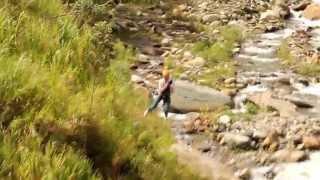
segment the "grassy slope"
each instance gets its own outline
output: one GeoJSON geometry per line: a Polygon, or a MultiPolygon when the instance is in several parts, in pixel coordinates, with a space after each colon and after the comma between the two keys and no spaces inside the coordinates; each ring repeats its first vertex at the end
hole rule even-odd
{"type": "Polygon", "coordinates": [[[25,0],[19,1],[5,0],[0,2],[0,119],[2,126],[0,133],[0,153],[1,177],[17,179],[92,179],[111,178],[118,179],[192,179],[197,178],[183,167],[177,165],[175,156],[167,150],[172,142],[169,125],[152,117],[145,119],[140,115],[146,103],[132,87],[129,83],[129,76],[128,63],[134,59],[134,52],[119,42],[114,45],[114,52],[113,59],[104,58],[104,52],[94,43],[95,33],[92,28],[84,24],[80,29],[75,22],[75,18],[68,14],[59,0],[25,0]]]}

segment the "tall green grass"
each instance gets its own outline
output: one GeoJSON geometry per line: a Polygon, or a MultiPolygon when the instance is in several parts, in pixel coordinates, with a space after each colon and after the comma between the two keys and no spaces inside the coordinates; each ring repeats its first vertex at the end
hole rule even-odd
{"type": "Polygon", "coordinates": [[[241,42],[244,37],[240,28],[236,26],[224,26],[219,28],[220,32],[219,38],[213,42],[207,41],[200,41],[194,44],[192,48],[192,52],[197,55],[203,57],[207,61],[207,65],[211,71],[200,76],[201,77],[194,77],[202,80],[205,85],[216,87],[216,88],[220,88],[219,81],[234,76],[235,70],[232,59],[233,55],[232,51],[235,47],[235,44],[241,42]]]}
{"type": "Polygon", "coordinates": [[[307,58],[305,58],[299,59],[294,56],[291,51],[289,45],[287,41],[283,41],[277,52],[277,56],[282,60],[284,65],[292,67],[295,71],[296,72],[302,75],[313,77],[317,77],[319,75],[320,71],[320,65],[318,64],[307,62],[307,58]]]}
{"type": "Polygon", "coordinates": [[[155,117],[143,118],[142,113],[146,103],[141,91],[136,91],[130,81],[129,63],[133,61],[135,56],[134,51],[119,42],[111,45],[113,50],[112,57],[105,54],[104,46],[97,46],[96,40],[97,26],[91,27],[86,24],[78,25],[77,20],[71,15],[59,16],[68,12],[59,0],[44,1],[40,0],[27,1],[5,0],[0,2],[0,76],[0,175],[1,179],[122,179],[198,179],[187,169],[177,164],[175,155],[167,150],[173,141],[169,125],[155,117]]]}

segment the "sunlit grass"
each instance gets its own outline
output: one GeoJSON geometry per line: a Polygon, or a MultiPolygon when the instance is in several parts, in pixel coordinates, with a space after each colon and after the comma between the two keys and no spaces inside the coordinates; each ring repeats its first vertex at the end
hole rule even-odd
{"type": "Polygon", "coordinates": [[[111,179],[131,179],[198,179],[187,169],[177,164],[175,155],[168,150],[173,140],[168,122],[159,120],[156,116],[143,117],[142,113],[147,104],[146,99],[141,96],[141,91],[136,91],[130,81],[129,64],[134,60],[135,52],[129,47],[124,46],[120,41],[111,45],[113,50],[112,57],[106,55],[105,50],[94,42],[102,39],[96,39],[96,29],[84,24],[80,27],[73,16],[54,17],[65,13],[63,6],[59,0],[46,1],[42,0],[24,1],[6,0],[0,2],[1,7],[0,14],[0,162],[0,179],[111,179]]]}

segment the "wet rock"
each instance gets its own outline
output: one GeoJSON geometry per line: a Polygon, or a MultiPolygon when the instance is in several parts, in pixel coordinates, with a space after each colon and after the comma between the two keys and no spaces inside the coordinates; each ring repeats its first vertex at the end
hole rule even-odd
{"type": "Polygon", "coordinates": [[[303,1],[302,1],[299,3],[293,6],[292,9],[296,11],[300,11],[305,10],[308,5],[310,5],[310,1],[305,0],[303,1]]]}
{"type": "Polygon", "coordinates": [[[310,149],[320,149],[320,136],[318,135],[312,135],[310,136],[304,136],[303,139],[303,144],[305,148],[310,149]]]}
{"type": "Polygon", "coordinates": [[[285,97],[287,98],[286,99],[293,103],[294,104],[299,107],[306,108],[310,108],[316,106],[317,102],[317,97],[313,95],[304,94],[300,94],[296,93],[297,94],[293,94],[285,97]]]}
{"type": "Polygon", "coordinates": [[[251,142],[249,137],[244,135],[233,133],[223,133],[222,136],[222,138],[220,142],[221,144],[225,144],[233,148],[243,148],[245,149],[250,147],[250,142],[251,142]]]}
{"type": "Polygon", "coordinates": [[[179,111],[182,112],[198,112],[204,110],[204,109],[210,111],[222,106],[226,105],[231,104],[231,98],[220,92],[214,89],[203,86],[201,86],[185,81],[181,81],[179,80],[175,82],[175,90],[173,94],[172,95],[172,106],[173,110],[179,111]]]}
{"type": "Polygon", "coordinates": [[[316,20],[320,19],[320,5],[318,4],[312,4],[306,7],[308,8],[305,9],[303,13],[304,17],[305,17],[312,20],[316,20]]]}
{"type": "Polygon", "coordinates": [[[274,153],[271,158],[271,161],[276,162],[296,162],[306,160],[308,158],[308,154],[306,152],[298,150],[293,150],[283,149],[274,153]]]}
{"type": "Polygon", "coordinates": [[[272,97],[272,92],[270,91],[266,91],[266,92],[255,94],[248,97],[249,100],[254,103],[261,107],[267,108],[270,107],[275,109],[279,111],[280,115],[281,116],[286,117],[290,117],[296,114],[296,106],[292,103],[284,100],[276,99],[272,97]]]}

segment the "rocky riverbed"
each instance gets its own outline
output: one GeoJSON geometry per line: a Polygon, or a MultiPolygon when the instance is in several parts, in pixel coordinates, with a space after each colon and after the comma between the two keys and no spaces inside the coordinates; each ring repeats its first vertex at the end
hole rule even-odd
{"type": "MultiPolygon", "coordinates": [[[[216,166],[228,166],[228,171],[225,179],[235,178],[244,179],[313,179],[319,177],[320,173],[315,171],[315,167],[320,163],[316,150],[320,148],[320,86],[318,77],[305,77],[286,67],[279,58],[278,52],[284,41],[288,41],[295,58],[308,57],[319,58],[314,55],[320,44],[320,21],[316,20],[318,11],[314,11],[317,7],[310,1],[271,2],[249,1],[193,1],[186,3],[176,3],[168,15],[164,9],[168,8],[165,3],[160,3],[159,7],[152,7],[147,10],[138,10],[136,15],[141,17],[139,22],[133,21],[134,17],[119,17],[125,30],[129,28],[134,32],[141,29],[150,31],[154,38],[139,35],[131,38],[130,44],[138,48],[138,61],[132,65],[133,74],[132,81],[140,86],[152,91],[159,77],[166,57],[172,55],[190,72],[176,81],[176,90],[173,96],[173,113],[168,114],[172,124],[172,129],[177,139],[177,143],[182,145],[176,152],[181,154],[182,158],[188,156],[188,151],[193,161],[200,163],[204,169],[208,163],[207,168],[213,167],[210,161],[216,166]],[[190,82],[189,75],[199,76],[205,71],[209,70],[205,59],[190,52],[187,47],[198,39],[205,39],[217,36],[216,27],[224,24],[236,24],[246,27],[246,31],[252,33],[238,48],[233,51],[236,69],[236,73],[234,77],[223,79],[221,83],[228,88],[220,91],[199,85],[197,81],[190,82]],[[196,28],[195,21],[211,31],[204,32],[196,28]],[[173,18],[181,15],[186,18],[173,18]],[[159,16],[149,16],[153,13],[159,16]],[[301,177],[303,173],[307,178],[301,177]],[[196,155],[192,152],[197,151],[196,155]]],[[[205,175],[209,171],[203,170],[205,175]]],[[[206,177],[214,178],[210,174],[206,177]]],[[[313,60],[311,64],[319,61],[313,60]]],[[[119,7],[123,10],[127,7],[119,7]]]]}

